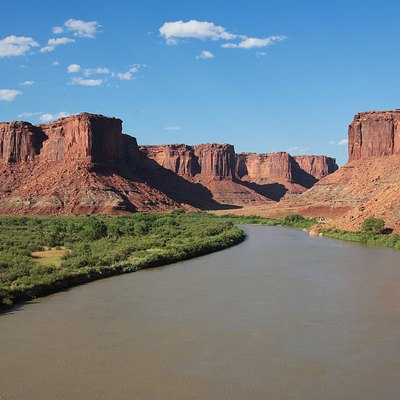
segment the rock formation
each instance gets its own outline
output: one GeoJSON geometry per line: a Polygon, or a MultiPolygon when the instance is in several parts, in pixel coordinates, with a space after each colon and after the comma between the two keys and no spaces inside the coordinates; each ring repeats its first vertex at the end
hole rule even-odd
{"type": "Polygon", "coordinates": [[[286,153],[257,154],[253,153],[235,154],[234,146],[227,144],[204,144],[193,146],[182,144],[138,147],[136,139],[122,133],[122,120],[96,115],[83,113],[78,115],[62,118],[52,123],[35,126],[26,122],[0,123],[0,213],[41,214],[71,213],[124,212],[139,210],[165,210],[177,208],[194,208],[208,209],[229,208],[252,204],[266,204],[274,200],[278,200],[287,193],[299,193],[333,170],[336,164],[333,159],[312,156],[292,157],[286,153]]]}
{"type": "Polygon", "coordinates": [[[365,112],[356,114],[352,122],[349,127],[348,136],[349,141],[348,145],[349,149],[349,161],[353,161],[371,157],[376,157],[400,154],[400,110],[392,111],[381,111],[365,112]]]}
{"type": "Polygon", "coordinates": [[[236,170],[238,178],[258,183],[266,183],[280,181],[292,182],[292,173],[291,156],[285,152],[277,152],[275,153],[260,154],[256,153],[243,153],[237,154],[236,163],[236,170]]]}
{"type": "Polygon", "coordinates": [[[293,157],[294,163],[298,165],[301,170],[313,177],[317,180],[319,180],[330,174],[334,172],[338,169],[338,166],[335,159],[330,157],[325,156],[305,155],[293,157]]]}
{"type": "MultiPolygon", "coordinates": [[[[400,110],[390,111],[368,112],[357,114],[349,127],[348,137],[349,143],[349,159],[348,163],[335,172],[324,177],[310,189],[295,198],[287,198],[277,206],[270,205],[248,209],[247,213],[268,216],[275,216],[286,215],[290,213],[300,213],[304,215],[330,218],[334,218],[327,224],[347,230],[358,230],[365,219],[371,217],[384,218],[387,227],[400,231],[400,141],[398,122],[400,115],[400,110]]],[[[296,162],[306,171],[310,174],[318,177],[317,171],[328,173],[334,169],[329,160],[316,160],[318,165],[317,169],[310,168],[312,164],[305,161],[303,157],[295,157],[296,162]]]]}
{"type": "Polygon", "coordinates": [[[0,123],[0,161],[5,163],[24,162],[33,160],[39,153],[43,143],[47,138],[41,129],[26,122],[11,122],[9,123],[0,123]]]}

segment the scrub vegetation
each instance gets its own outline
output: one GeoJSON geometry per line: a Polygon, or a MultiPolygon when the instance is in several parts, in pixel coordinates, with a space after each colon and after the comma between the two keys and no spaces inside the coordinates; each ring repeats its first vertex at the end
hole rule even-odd
{"type": "Polygon", "coordinates": [[[235,222],[228,219],[221,219],[205,213],[176,211],[171,213],[138,213],[131,216],[117,216],[0,217],[0,305],[10,305],[19,300],[31,299],[43,295],[62,290],[68,287],[104,277],[167,264],[217,251],[236,244],[245,239],[244,233],[235,226],[235,222]]]}

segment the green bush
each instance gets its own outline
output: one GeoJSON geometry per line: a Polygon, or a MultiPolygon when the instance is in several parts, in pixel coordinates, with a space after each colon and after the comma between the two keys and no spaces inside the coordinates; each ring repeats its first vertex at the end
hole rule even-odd
{"type": "Polygon", "coordinates": [[[0,304],[8,305],[17,300],[26,299],[52,292],[83,282],[114,274],[135,271],[142,268],[175,262],[219,250],[233,245],[244,239],[244,235],[230,219],[225,219],[201,212],[174,212],[172,213],[139,213],[122,217],[100,216],[38,217],[0,217],[0,304]],[[55,265],[47,265],[38,258],[33,258],[31,252],[42,250],[46,247],[68,248],[55,265]]]}
{"type": "Polygon", "coordinates": [[[383,231],[385,227],[385,223],[383,219],[377,218],[368,218],[363,221],[362,226],[362,230],[365,232],[380,233],[383,231]]]}

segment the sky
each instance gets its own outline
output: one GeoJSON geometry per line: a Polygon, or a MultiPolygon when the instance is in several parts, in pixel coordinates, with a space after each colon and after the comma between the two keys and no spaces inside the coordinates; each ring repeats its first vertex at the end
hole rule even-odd
{"type": "Polygon", "coordinates": [[[400,63],[400,2],[395,1],[247,0],[185,0],[167,1],[143,0],[61,1],[39,0],[0,0],[0,121],[24,120],[35,124],[48,122],[59,117],[86,112],[122,118],[125,133],[135,136],[140,144],[186,143],[195,144],[211,142],[234,144],[237,152],[259,152],[287,151],[293,154],[323,154],[335,157],[342,166],[347,160],[347,127],[356,112],[399,108],[400,79],[398,74],[400,63]]]}

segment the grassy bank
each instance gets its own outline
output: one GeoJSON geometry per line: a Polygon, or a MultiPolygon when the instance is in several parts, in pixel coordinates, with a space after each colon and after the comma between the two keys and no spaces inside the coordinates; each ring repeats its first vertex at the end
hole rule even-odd
{"type": "Polygon", "coordinates": [[[231,215],[226,215],[216,217],[223,220],[230,221],[236,224],[248,224],[255,225],[253,224],[268,226],[283,226],[290,227],[311,229],[318,222],[313,218],[306,218],[298,214],[289,215],[285,217],[279,218],[267,218],[254,215],[249,216],[231,215]]]}
{"type": "Polygon", "coordinates": [[[378,246],[391,248],[400,249],[400,234],[387,234],[364,232],[352,232],[344,231],[333,228],[323,230],[322,232],[325,237],[360,243],[367,245],[374,246],[378,246]]]}
{"type": "Polygon", "coordinates": [[[175,212],[170,214],[162,213],[140,213],[124,217],[95,216],[47,217],[0,217],[0,305],[11,305],[17,301],[29,299],[62,290],[68,287],[108,276],[135,271],[145,268],[164,265],[217,251],[234,245],[244,240],[245,236],[235,225],[234,221],[221,219],[204,213],[189,213],[175,212]]]}

